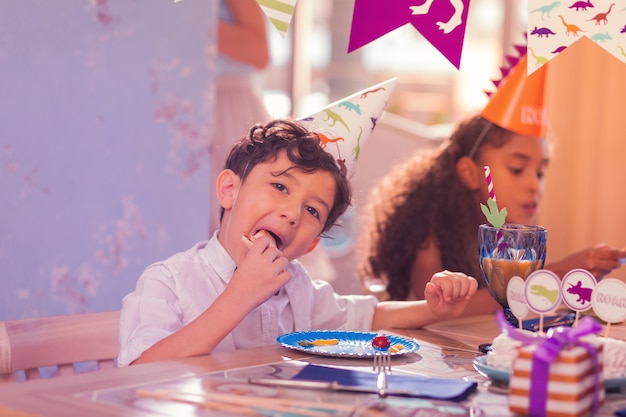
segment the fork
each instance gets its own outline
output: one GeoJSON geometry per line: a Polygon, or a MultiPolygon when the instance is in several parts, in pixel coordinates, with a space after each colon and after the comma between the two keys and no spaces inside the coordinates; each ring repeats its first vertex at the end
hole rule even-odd
{"type": "Polygon", "coordinates": [[[387,394],[388,385],[387,380],[387,375],[391,373],[391,359],[389,349],[381,349],[376,352],[374,356],[373,366],[373,370],[377,375],[377,379],[376,386],[378,393],[379,397],[385,397],[387,394]]]}

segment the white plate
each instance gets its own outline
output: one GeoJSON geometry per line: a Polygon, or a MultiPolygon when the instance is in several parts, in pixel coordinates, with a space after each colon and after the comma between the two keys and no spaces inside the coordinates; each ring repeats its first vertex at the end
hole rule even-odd
{"type": "MultiPolygon", "coordinates": [[[[372,345],[373,338],[382,333],[370,332],[338,331],[327,330],[316,330],[312,331],[295,332],[282,335],[276,339],[283,347],[317,355],[339,357],[364,358],[372,357],[378,352],[372,345]],[[299,343],[313,342],[317,340],[326,340],[328,339],[337,339],[337,343],[332,345],[323,345],[303,346],[299,343]]],[[[397,351],[390,351],[391,356],[401,355],[415,351],[419,348],[419,344],[413,341],[403,337],[393,335],[385,334],[389,339],[391,346],[401,344],[402,348],[397,351]]]]}
{"type": "MultiPolygon", "coordinates": [[[[510,376],[510,370],[495,368],[487,365],[487,357],[485,355],[475,359],[473,362],[474,368],[483,375],[495,380],[508,383],[510,376]]],[[[618,378],[609,378],[605,379],[605,389],[609,390],[616,389],[620,389],[621,387],[626,385],[626,377],[622,377],[618,378]]]]}

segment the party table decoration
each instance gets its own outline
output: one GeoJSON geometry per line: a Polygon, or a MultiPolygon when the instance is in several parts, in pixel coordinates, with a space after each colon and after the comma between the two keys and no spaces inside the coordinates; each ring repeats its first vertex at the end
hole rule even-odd
{"type": "Polygon", "coordinates": [[[514,276],[509,282],[506,289],[506,295],[508,304],[512,314],[517,318],[519,328],[523,329],[523,320],[526,316],[529,310],[524,291],[525,291],[525,282],[520,276],[514,276]]]}
{"type": "Polygon", "coordinates": [[[572,310],[576,312],[576,316],[574,325],[577,325],[581,312],[588,310],[592,308],[591,297],[593,291],[597,284],[595,277],[589,271],[582,269],[574,269],[565,274],[562,280],[562,298],[566,305],[572,310]]]}
{"type": "Polygon", "coordinates": [[[591,295],[591,302],[594,313],[602,320],[606,321],[605,337],[608,337],[611,323],[618,323],[626,320],[626,283],[616,278],[604,278],[594,288],[591,295]]]}
{"type": "Polygon", "coordinates": [[[543,323],[544,315],[552,312],[557,309],[560,304],[562,299],[561,288],[561,282],[559,278],[554,272],[544,269],[540,269],[531,273],[525,280],[524,297],[530,309],[539,315],[540,320],[539,331],[543,332],[543,323]]]}

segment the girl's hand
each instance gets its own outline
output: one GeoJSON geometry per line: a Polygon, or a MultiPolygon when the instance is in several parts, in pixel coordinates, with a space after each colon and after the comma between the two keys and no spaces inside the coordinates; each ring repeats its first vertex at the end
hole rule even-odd
{"type": "Polygon", "coordinates": [[[573,269],[579,268],[587,270],[591,273],[599,280],[615,269],[622,265],[621,258],[626,257],[626,249],[622,249],[612,248],[603,243],[574,253],[568,256],[562,260],[545,266],[545,268],[554,272],[562,278],[565,274],[573,269]]]}
{"type": "Polygon", "coordinates": [[[440,319],[453,318],[459,316],[464,310],[472,296],[476,293],[478,286],[476,279],[459,272],[444,271],[435,274],[426,285],[424,294],[427,304],[434,315],[440,319]]]}

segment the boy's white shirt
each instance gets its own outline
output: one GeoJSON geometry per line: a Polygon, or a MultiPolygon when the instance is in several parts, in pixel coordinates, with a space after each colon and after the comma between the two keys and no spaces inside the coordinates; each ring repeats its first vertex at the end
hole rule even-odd
{"type": "MultiPolygon", "coordinates": [[[[221,294],[231,278],[236,266],[233,260],[217,240],[217,231],[210,240],[199,242],[187,251],[176,254],[166,260],[152,264],[140,276],[135,291],[124,297],[120,322],[120,352],[118,358],[118,366],[126,366],[136,359],[153,344],[175,332],[201,314],[221,294]]],[[[292,278],[280,291],[248,314],[244,320],[215,347],[214,353],[274,344],[278,335],[295,331],[326,329],[370,331],[375,307],[378,301],[373,295],[337,295],[330,284],[324,281],[313,281],[299,262],[291,261],[287,268],[292,274],[292,278]]]]}

